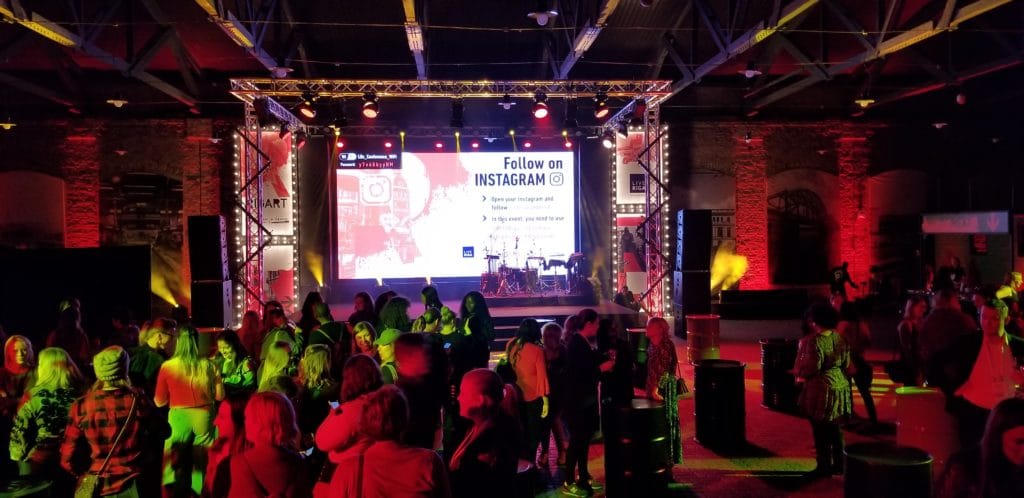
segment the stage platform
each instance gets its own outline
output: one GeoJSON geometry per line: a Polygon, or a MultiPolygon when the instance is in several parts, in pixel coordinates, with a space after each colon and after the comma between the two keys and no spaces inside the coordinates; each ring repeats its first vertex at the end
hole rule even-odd
{"type": "MultiPolygon", "coordinates": [[[[496,336],[491,349],[503,349],[505,342],[514,335],[519,324],[523,319],[532,318],[544,322],[553,320],[561,324],[568,317],[587,307],[593,308],[601,316],[613,319],[621,329],[641,326],[639,313],[631,309],[606,300],[594,305],[566,303],[565,298],[575,296],[548,296],[550,297],[510,298],[487,298],[488,305],[496,330],[496,336]]],[[[330,306],[332,314],[337,320],[344,320],[353,312],[351,303],[332,303],[330,306]]],[[[419,301],[413,301],[408,315],[414,319],[423,313],[424,307],[419,301]]],[[[458,313],[461,300],[443,300],[444,305],[458,313]]]]}

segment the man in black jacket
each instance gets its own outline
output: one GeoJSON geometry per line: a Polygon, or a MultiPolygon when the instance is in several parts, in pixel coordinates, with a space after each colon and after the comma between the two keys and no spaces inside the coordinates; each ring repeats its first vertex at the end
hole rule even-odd
{"type": "Polygon", "coordinates": [[[588,452],[590,441],[599,425],[598,400],[598,385],[601,372],[611,371],[614,363],[610,360],[602,362],[595,345],[596,336],[599,325],[599,318],[595,310],[587,308],[580,311],[577,316],[581,325],[581,331],[570,338],[567,348],[567,381],[565,409],[564,414],[570,435],[567,456],[566,480],[562,489],[571,494],[589,494],[593,491],[590,482],[591,477],[587,468],[588,452]]]}

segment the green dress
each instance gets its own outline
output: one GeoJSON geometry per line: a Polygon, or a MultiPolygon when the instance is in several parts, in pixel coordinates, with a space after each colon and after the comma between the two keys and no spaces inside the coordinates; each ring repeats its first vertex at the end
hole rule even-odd
{"type": "Polygon", "coordinates": [[[850,415],[852,408],[852,399],[849,382],[845,372],[850,363],[850,348],[842,337],[832,329],[805,337],[801,341],[795,368],[797,376],[804,379],[805,383],[800,395],[799,405],[803,413],[811,419],[820,422],[833,422],[850,415]]]}
{"type": "Polygon", "coordinates": [[[658,344],[651,343],[648,349],[647,368],[647,379],[646,386],[649,393],[656,388],[663,399],[669,432],[668,439],[671,445],[672,462],[678,464],[682,463],[682,448],[680,432],[679,407],[679,399],[676,380],[677,358],[675,347],[672,341],[666,338],[658,344]]]}

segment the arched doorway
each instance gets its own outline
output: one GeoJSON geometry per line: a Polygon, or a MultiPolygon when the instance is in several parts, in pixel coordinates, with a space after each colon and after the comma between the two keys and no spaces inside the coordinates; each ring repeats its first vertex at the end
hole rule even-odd
{"type": "Polygon", "coordinates": [[[805,189],[779,191],[768,198],[768,231],[769,263],[773,284],[791,285],[800,284],[817,284],[825,282],[828,269],[828,240],[825,205],[815,192],[805,189]]]}

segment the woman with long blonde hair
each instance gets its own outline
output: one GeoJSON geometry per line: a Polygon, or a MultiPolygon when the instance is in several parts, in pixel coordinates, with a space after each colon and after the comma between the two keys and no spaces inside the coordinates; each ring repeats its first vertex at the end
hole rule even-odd
{"type": "Polygon", "coordinates": [[[317,344],[307,347],[300,363],[298,380],[300,385],[300,391],[298,411],[298,423],[301,433],[312,446],[313,434],[327,416],[330,409],[330,402],[339,400],[339,384],[331,375],[331,352],[328,346],[321,344],[317,344]]]}
{"type": "Polygon", "coordinates": [[[23,463],[23,474],[40,475],[51,472],[58,467],[60,459],[60,448],[68,421],[69,408],[79,396],[84,385],[83,376],[68,353],[60,348],[47,348],[40,351],[36,384],[27,391],[14,419],[10,445],[11,459],[23,463]]]}
{"type": "Polygon", "coordinates": [[[154,400],[157,407],[169,406],[168,421],[171,427],[171,435],[164,443],[163,482],[165,495],[177,496],[200,495],[202,488],[207,460],[207,450],[214,440],[215,432],[212,422],[214,403],[224,398],[224,391],[220,376],[213,362],[199,355],[197,342],[198,332],[192,327],[181,327],[174,355],[160,367],[154,400]],[[191,453],[191,459],[184,456],[191,453]]]}

